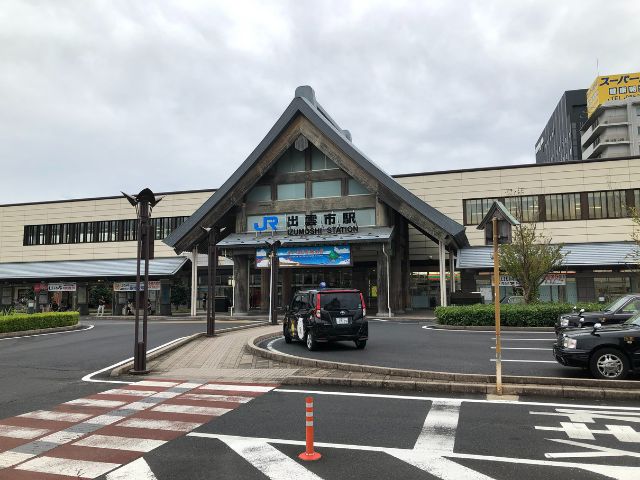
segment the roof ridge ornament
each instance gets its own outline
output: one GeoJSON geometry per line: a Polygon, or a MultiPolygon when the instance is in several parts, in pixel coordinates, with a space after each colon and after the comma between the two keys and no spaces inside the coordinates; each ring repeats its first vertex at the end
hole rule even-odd
{"type": "Polygon", "coordinates": [[[307,149],[309,145],[309,142],[307,138],[302,134],[300,134],[297,138],[294,143],[294,148],[299,151],[303,151],[307,149]]]}
{"type": "Polygon", "coordinates": [[[303,85],[296,88],[294,97],[299,97],[304,98],[310,102],[314,107],[317,107],[317,103],[314,90],[311,86],[307,85],[303,85]]]}

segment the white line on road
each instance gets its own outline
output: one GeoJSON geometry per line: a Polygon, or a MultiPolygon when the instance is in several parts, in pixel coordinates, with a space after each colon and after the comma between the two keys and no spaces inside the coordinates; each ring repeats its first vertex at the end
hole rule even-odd
{"type": "Polygon", "coordinates": [[[100,393],[100,395],[119,395],[128,396],[145,397],[153,395],[159,393],[154,390],[144,390],[122,389],[112,389],[100,393]]]}
{"type": "Polygon", "coordinates": [[[234,396],[223,395],[204,393],[200,393],[196,394],[186,394],[182,395],[181,399],[189,400],[210,401],[226,402],[237,403],[246,403],[252,400],[254,397],[234,396]]]}
{"type": "Polygon", "coordinates": [[[26,335],[11,337],[0,338],[0,341],[16,339],[29,338],[43,336],[56,335],[60,334],[75,333],[84,332],[93,329],[94,325],[89,324],[85,328],[73,330],[64,331],[38,334],[26,335]]]}
{"type": "Polygon", "coordinates": [[[250,463],[262,473],[272,480],[288,480],[292,479],[303,480],[321,480],[321,477],[319,477],[274,447],[265,442],[257,442],[252,439],[246,439],[230,437],[221,438],[222,441],[244,459],[250,463]]]}
{"type": "Polygon", "coordinates": [[[66,422],[79,422],[85,420],[93,415],[88,414],[76,413],[62,412],[52,411],[38,410],[36,411],[30,412],[23,414],[17,416],[19,417],[46,420],[66,422]]]}
{"type": "MultiPolygon", "coordinates": [[[[284,393],[338,396],[343,396],[407,400],[426,401],[460,402],[460,399],[443,397],[414,396],[364,393],[347,392],[314,390],[290,389],[282,389],[278,388],[273,391],[279,393],[284,393]]],[[[567,407],[576,408],[583,408],[591,410],[601,410],[640,411],[640,407],[627,407],[586,404],[573,404],[569,403],[565,404],[555,403],[505,400],[469,399],[464,399],[462,403],[486,403],[523,405],[538,406],[545,406],[565,408],[567,407]]]]}
{"type": "Polygon", "coordinates": [[[201,423],[166,420],[161,420],[138,418],[133,418],[117,424],[118,427],[122,427],[146,429],[159,430],[164,430],[185,432],[189,432],[197,428],[203,424],[201,423]]]}
{"type": "MultiPolygon", "coordinates": [[[[527,347],[501,347],[501,350],[524,350],[545,351],[552,351],[552,349],[550,348],[527,347]]],[[[490,348],[495,350],[495,345],[490,348]]]]}
{"type": "Polygon", "coordinates": [[[49,432],[51,430],[45,429],[33,428],[29,427],[25,427],[6,425],[0,425],[0,437],[7,437],[21,439],[32,439],[43,435],[49,432]]]}
{"type": "Polygon", "coordinates": [[[168,413],[177,413],[195,415],[199,415],[220,416],[231,411],[231,409],[211,407],[203,407],[187,405],[167,404],[162,404],[151,409],[154,411],[168,413]]]}
{"type": "MultiPolygon", "coordinates": [[[[541,341],[554,342],[556,338],[513,338],[505,337],[501,336],[501,340],[504,341],[541,341]]],[[[492,340],[496,340],[495,336],[494,338],[493,336],[492,340]]]]}
{"type": "Polygon", "coordinates": [[[106,480],[157,480],[157,478],[151,470],[144,458],[140,458],[110,473],[106,476],[106,480]]]}
{"type": "MultiPolygon", "coordinates": [[[[542,363],[557,364],[558,362],[551,360],[519,360],[505,359],[500,360],[503,362],[522,363],[542,363]]],[[[495,363],[496,359],[493,358],[489,360],[495,363]]]]}
{"type": "Polygon", "coordinates": [[[254,392],[263,393],[268,392],[276,388],[272,386],[250,385],[245,385],[215,384],[207,384],[202,386],[199,390],[212,390],[227,391],[250,392],[254,392]]]}
{"type": "Polygon", "coordinates": [[[111,400],[93,399],[82,398],[73,400],[63,403],[66,405],[71,405],[92,407],[115,408],[123,405],[128,402],[111,400]]]}

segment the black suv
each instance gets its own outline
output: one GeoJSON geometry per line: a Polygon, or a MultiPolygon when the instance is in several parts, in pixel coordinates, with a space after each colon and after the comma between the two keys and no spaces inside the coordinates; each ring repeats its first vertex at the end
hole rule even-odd
{"type": "Polygon", "coordinates": [[[357,348],[361,349],[365,348],[368,337],[368,323],[366,319],[366,310],[362,294],[359,290],[336,289],[298,291],[295,295],[290,306],[286,308],[283,324],[283,334],[286,342],[290,343],[294,340],[304,341],[309,350],[316,350],[318,342],[327,342],[337,340],[349,340],[354,341],[357,348]]]}
{"type": "Polygon", "coordinates": [[[603,327],[598,323],[588,330],[569,330],[559,335],[553,350],[556,361],[566,366],[589,368],[594,378],[618,380],[624,379],[631,370],[640,369],[640,312],[620,325],[603,327]]]}
{"type": "Polygon", "coordinates": [[[560,315],[555,325],[556,335],[567,329],[587,327],[592,327],[595,323],[600,323],[604,326],[622,323],[640,311],[640,295],[636,294],[629,294],[615,300],[605,307],[602,311],[592,312],[585,312],[583,311],[560,315]]]}

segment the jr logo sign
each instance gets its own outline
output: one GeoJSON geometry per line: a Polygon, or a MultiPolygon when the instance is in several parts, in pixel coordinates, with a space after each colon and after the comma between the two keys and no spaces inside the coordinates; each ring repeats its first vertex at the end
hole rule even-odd
{"type": "Polygon", "coordinates": [[[278,217],[274,216],[265,216],[262,220],[262,225],[259,225],[257,222],[253,224],[255,231],[259,231],[259,232],[267,230],[269,228],[274,231],[278,230],[277,229],[278,223],[278,217]]]}

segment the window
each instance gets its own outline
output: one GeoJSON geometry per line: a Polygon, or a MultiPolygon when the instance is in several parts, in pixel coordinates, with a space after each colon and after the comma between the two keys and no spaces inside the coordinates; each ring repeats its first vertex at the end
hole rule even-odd
{"type": "Polygon", "coordinates": [[[292,147],[291,147],[279,159],[276,164],[276,171],[279,173],[290,173],[302,171],[305,171],[305,163],[304,152],[301,152],[292,147]]]}
{"type": "Polygon", "coordinates": [[[375,208],[369,209],[361,209],[355,210],[356,222],[359,227],[368,226],[376,226],[375,212],[375,208]]]}
{"type": "Polygon", "coordinates": [[[535,222],[539,221],[539,213],[538,198],[537,194],[532,196],[512,197],[505,198],[505,205],[512,215],[522,222],[535,222]]]}
{"type": "Polygon", "coordinates": [[[348,195],[363,195],[371,193],[367,190],[367,189],[354,179],[350,178],[348,182],[348,195]]]}
{"type": "Polygon", "coordinates": [[[259,185],[254,187],[247,195],[247,202],[252,202],[271,201],[271,185],[259,185]]]}
{"type": "Polygon", "coordinates": [[[625,190],[613,190],[611,191],[589,192],[587,195],[588,200],[589,214],[589,219],[616,218],[620,218],[626,216],[625,196],[625,190]]]}
{"type": "Polygon", "coordinates": [[[277,200],[284,200],[305,199],[305,183],[291,183],[289,184],[281,184],[277,185],[277,200]]]}
{"type": "Polygon", "coordinates": [[[559,194],[545,195],[546,216],[546,220],[550,221],[563,220],[576,220],[581,218],[580,193],[571,193],[569,194],[559,194]]]}
{"type": "Polygon", "coordinates": [[[312,182],[312,198],[336,197],[341,196],[341,180],[331,180],[329,181],[320,181],[312,182]]]}
{"type": "Polygon", "coordinates": [[[122,241],[128,241],[137,240],[137,220],[123,220],[121,228],[122,232],[122,241]]]}
{"type": "Polygon", "coordinates": [[[475,224],[479,224],[483,217],[487,213],[493,202],[497,200],[496,198],[488,198],[486,199],[480,199],[464,200],[464,204],[466,213],[465,218],[465,223],[471,225],[475,224]]]}
{"type": "Polygon", "coordinates": [[[328,157],[316,147],[312,145],[311,156],[312,166],[312,170],[317,170],[338,169],[337,165],[328,157]]]}

